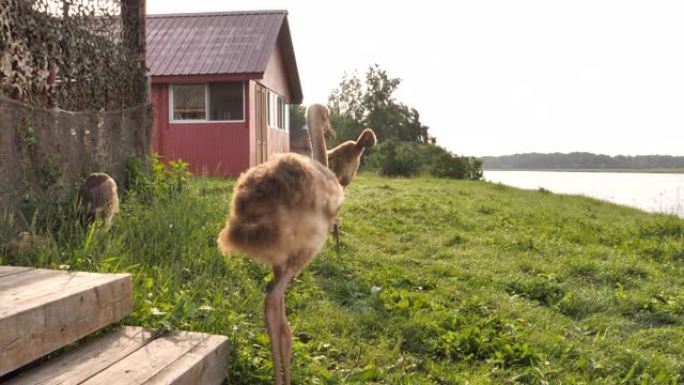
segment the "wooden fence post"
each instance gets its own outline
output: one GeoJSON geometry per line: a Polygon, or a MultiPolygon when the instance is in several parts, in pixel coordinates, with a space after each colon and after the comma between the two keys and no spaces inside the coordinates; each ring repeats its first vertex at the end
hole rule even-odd
{"type": "MultiPolygon", "coordinates": [[[[140,69],[146,74],[146,66],[145,62],[146,50],[145,20],[146,10],[146,0],[121,0],[121,11],[123,27],[123,37],[125,46],[129,50],[131,57],[136,58],[140,69]]],[[[147,75],[145,75],[144,84],[139,84],[139,102],[148,103],[150,96],[147,75]]]]}

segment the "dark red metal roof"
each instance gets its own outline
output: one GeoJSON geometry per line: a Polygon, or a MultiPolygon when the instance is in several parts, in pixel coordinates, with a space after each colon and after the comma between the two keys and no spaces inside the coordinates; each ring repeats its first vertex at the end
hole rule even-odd
{"type": "Polygon", "coordinates": [[[274,10],[272,11],[247,11],[212,13],[147,15],[146,33],[147,47],[146,60],[151,76],[237,74],[253,74],[258,79],[265,71],[270,57],[277,43],[284,52],[285,65],[293,103],[301,103],[302,93],[287,17],[287,10],[274,10]]]}

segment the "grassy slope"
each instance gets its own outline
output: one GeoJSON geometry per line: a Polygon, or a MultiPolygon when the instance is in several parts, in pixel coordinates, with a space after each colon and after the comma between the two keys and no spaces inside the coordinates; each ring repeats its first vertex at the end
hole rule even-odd
{"type": "MultiPolygon", "coordinates": [[[[682,383],[684,379],[684,221],[582,198],[519,190],[489,183],[429,179],[393,180],[362,175],[350,187],[342,215],[343,252],[338,258],[330,245],[291,286],[286,301],[295,336],[294,379],[297,384],[377,383],[382,384],[582,383],[682,383]]],[[[129,197],[110,231],[96,231],[91,238],[63,228],[31,255],[16,258],[11,262],[55,267],[67,263],[71,268],[99,271],[129,271],[135,273],[135,311],[125,322],[153,327],[193,329],[229,335],[233,348],[230,366],[230,384],[268,384],[271,376],[270,355],[262,317],[264,293],[271,277],[268,269],[241,258],[225,260],[216,253],[215,238],[225,218],[232,183],[194,180],[189,189],[176,197],[146,205],[129,197]]]]}

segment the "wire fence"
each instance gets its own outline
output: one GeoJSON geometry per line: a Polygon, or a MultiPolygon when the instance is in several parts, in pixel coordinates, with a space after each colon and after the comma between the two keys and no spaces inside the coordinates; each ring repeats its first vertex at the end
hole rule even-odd
{"type": "Polygon", "coordinates": [[[98,171],[109,173],[121,187],[125,179],[126,163],[131,156],[144,155],[149,147],[151,111],[149,104],[142,104],[121,110],[78,112],[37,108],[0,96],[0,182],[0,206],[10,209],[15,208],[30,209],[41,205],[67,201],[73,197],[81,181],[91,172],[98,171]]]}

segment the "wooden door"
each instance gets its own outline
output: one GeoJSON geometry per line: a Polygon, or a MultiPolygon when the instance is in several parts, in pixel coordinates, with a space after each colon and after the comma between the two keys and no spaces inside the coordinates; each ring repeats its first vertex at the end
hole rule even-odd
{"type": "Polygon", "coordinates": [[[260,164],[268,160],[268,154],[267,150],[268,142],[267,122],[268,94],[267,90],[258,84],[256,85],[255,122],[255,128],[256,164],[260,164]]]}

